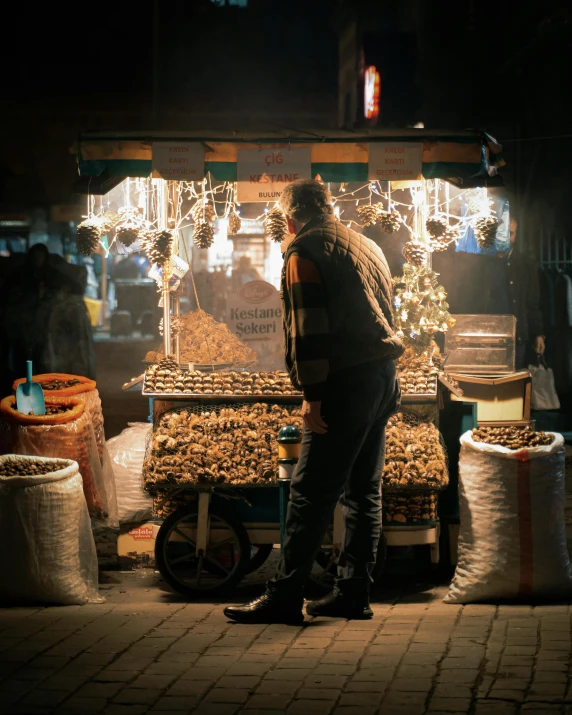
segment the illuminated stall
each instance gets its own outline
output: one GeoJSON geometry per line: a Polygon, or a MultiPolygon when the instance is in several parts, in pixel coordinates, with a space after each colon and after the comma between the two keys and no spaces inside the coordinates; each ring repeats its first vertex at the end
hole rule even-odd
{"type": "MultiPolygon", "coordinates": [[[[299,178],[316,178],[329,185],[335,216],[343,223],[373,236],[386,252],[403,247],[403,274],[395,278],[394,320],[408,350],[398,364],[402,379],[403,411],[390,422],[384,485],[384,529],[387,545],[428,544],[438,560],[437,495],[448,483],[447,459],[438,428],[439,379],[461,396],[456,379],[445,374],[445,357],[434,338],[455,328],[455,320],[448,311],[446,290],[431,267],[432,256],[463,240],[471,230],[483,252],[497,248],[509,236],[486,191],[502,163],[501,148],[489,135],[476,132],[430,132],[414,129],[374,131],[359,136],[349,133],[251,135],[231,133],[210,137],[198,133],[139,135],[82,135],[74,146],[81,174],[113,189],[88,196],[88,211],[77,232],[81,252],[145,253],[150,263],[162,310],[162,344],[147,354],[142,393],[151,399],[154,426],[144,465],[145,486],[155,498],[155,516],[164,520],[157,541],[157,557],[163,572],[175,588],[191,594],[228,587],[252,567],[253,546],[259,561],[280,538],[280,516],[267,496],[278,483],[278,431],[290,425],[301,428],[300,400],[284,369],[279,285],[287,227],[277,202],[284,185],[299,178]],[[233,514],[216,499],[218,494],[244,495],[248,487],[248,498],[234,500],[233,514]],[[187,539],[179,536],[184,524],[190,532],[187,539]],[[234,523],[237,519],[247,526],[246,532],[234,523]]],[[[328,573],[341,543],[338,518],[320,557],[321,570],[328,573]]]]}

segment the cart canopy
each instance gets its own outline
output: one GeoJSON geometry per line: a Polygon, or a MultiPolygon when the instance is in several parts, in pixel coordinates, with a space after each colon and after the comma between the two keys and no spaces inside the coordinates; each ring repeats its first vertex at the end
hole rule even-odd
{"type": "Polygon", "coordinates": [[[141,132],[82,134],[70,150],[77,156],[80,175],[88,177],[147,177],[152,175],[152,159],[153,145],[162,142],[200,142],[205,148],[205,173],[209,172],[215,181],[237,181],[237,150],[242,149],[280,149],[310,147],[312,176],[327,182],[368,181],[369,145],[386,142],[415,143],[421,144],[422,156],[422,177],[426,179],[444,179],[458,186],[482,186],[498,182],[497,171],[504,164],[501,145],[487,133],[475,131],[456,131],[409,129],[389,129],[358,133],[348,131],[310,132],[276,132],[258,136],[251,133],[220,132],[213,136],[200,132],[156,132],[148,134],[141,132]]]}

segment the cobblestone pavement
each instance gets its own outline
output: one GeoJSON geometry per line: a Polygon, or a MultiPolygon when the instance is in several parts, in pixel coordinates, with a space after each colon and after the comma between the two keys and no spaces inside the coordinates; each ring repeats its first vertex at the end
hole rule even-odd
{"type": "Polygon", "coordinates": [[[152,571],[109,575],[102,589],[107,599],[104,604],[76,607],[0,609],[0,714],[59,715],[107,714],[126,715],[185,713],[216,715],[246,714],[335,715],[405,715],[470,713],[477,715],[572,713],[569,606],[454,606],[442,604],[445,587],[402,589],[374,604],[375,619],[364,622],[327,619],[307,620],[303,627],[273,626],[243,626],[229,623],[222,614],[221,604],[184,602],[158,588],[152,571]]]}

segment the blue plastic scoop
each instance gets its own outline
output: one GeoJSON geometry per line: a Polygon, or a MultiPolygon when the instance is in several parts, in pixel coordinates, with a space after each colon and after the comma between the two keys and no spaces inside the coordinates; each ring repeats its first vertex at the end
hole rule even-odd
{"type": "Polygon", "coordinates": [[[17,410],[22,413],[27,414],[42,415],[46,413],[45,406],[44,394],[40,384],[32,382],[32,361],[27,361],[26,382],[19,384],[16,390],[16,396],[17,410]]]}

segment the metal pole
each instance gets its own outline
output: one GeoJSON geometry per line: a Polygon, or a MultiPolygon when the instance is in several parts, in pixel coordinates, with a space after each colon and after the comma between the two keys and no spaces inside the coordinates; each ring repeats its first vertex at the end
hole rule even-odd
{"type": "Polygon", "coordinates": [[[101,286],[102,302],[100,314],[100,326],[105,327],[107,323],[107,259],[105,253],[105,249],[100,245],[99,250],[101,257],[101,286]]]}
{"type": "MultiPolygon", "coordinates": [[[[179,332],[177,331],[174,337],[174,353],[177,363],[180,363],[180,349],[179,332]]],[[[180,297],[177,295],[173,295],[173,316],[178,318],[180,314],[180,297]]]]}

